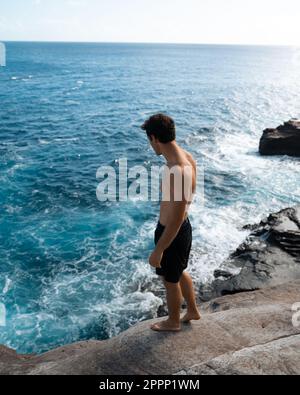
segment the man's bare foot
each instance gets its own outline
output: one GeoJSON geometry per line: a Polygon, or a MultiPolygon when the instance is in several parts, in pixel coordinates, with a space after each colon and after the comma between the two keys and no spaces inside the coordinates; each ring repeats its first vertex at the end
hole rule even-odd
{"type": "Polygon", "coordinates": [[[153,325],[151,327],[152,330],[158,332],[177,332],[181,331],[181,327],[180,324],[176,324],[173,322],[169,320],[166,320],[153,325]]]}
{"type": "Polygon", "coordinates": [[[181,320],[182,323],[187,324],[191,322],[192,321],[199,321],[201,318],[201,316],[199,312],[197,311],[193,312],[187,312],[187,313],[181,320]]]}

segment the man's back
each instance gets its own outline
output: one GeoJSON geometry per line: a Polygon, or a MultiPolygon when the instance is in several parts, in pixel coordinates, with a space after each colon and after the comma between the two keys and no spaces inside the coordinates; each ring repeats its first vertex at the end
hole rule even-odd
{"type": "Polygon", "coordinates": [[[196,162],[191,154],[183,149],[179,148],[175,159],[172,163],[168,163],[163,178],[162,188],[163,192],[163,197],[160,210],[160,223],[166,225],[173,213],[172,188],[170,180],[170,174],[177,174],[181,171],[182,179],[182,185],[179,185],[179,181],[175,176],[174,183],[174,195],[179,187],[179,195],[186,204],[186,209],[185,220],[188,216],[189,208],[192,203],[194,195],[196,192],[197,168],[196,162]]]}

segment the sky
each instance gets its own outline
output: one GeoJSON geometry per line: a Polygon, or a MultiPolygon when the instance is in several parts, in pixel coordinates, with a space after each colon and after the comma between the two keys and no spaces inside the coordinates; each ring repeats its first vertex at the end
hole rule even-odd
{"type": "Polygon", "coordinates": [[[0,0],[0,41],[37,41],[112,42],[173,43],[254,44],[262,45],[285,45],[300,46],[300,0],[294,0],[8,0],[0,0]]]}

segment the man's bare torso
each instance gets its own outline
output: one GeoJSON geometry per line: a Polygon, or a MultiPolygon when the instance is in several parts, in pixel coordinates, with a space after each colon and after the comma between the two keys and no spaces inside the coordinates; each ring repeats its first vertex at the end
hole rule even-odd
{"type": "MultiPolygon", "coordinates": [[[[196,194],[197,172],[197,165],[194,159],[191,154],[184,150],[180,148],[180,153],[175,163],[167,163],[168,168],[171,169],[177,166],[183,169],[188,169],[190,175],[189,178],[191,193],[186,201],[186,205],[185,220],[188,216],[189,207],[192,202],[195,192],[196,194]]],[[[162,199],[160,209],[160,222],[163,226],[167,225],[169,221],[173,211],[172,202],[162,199]]],[[[162,188],[166,187],[168,190],[169,186],[163,185],[162,184],[162,188]]],[[[183,195],[183,200],[185,200],[184,197],[184,192],[183,195]]]]}

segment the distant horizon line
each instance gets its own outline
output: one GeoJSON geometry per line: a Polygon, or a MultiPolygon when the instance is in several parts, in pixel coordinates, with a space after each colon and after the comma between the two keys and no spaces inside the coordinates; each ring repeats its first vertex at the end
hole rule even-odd
{"type": "Polygon", "coordinates": [[[7,43],[47,43],[52,44],[50,43],[57,44],[119,44],[130,45],[128,44],[135,45],[186,45],[193,46],[191,45],[200,46],[238,46],[261,47],[293,47],[300,48],[300,43],[299,45],[291,44],[266,44],[244,43],[202,43],[180,42],[137,42],[131,41],[133,42],[119,41],[77,41],[65,40],[67,41],[59,40],[53,40],[55,41],[49,40],[4,40],[0,39],[0,42],[7,43]]]}

